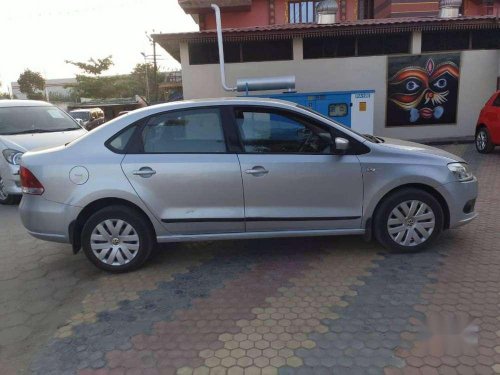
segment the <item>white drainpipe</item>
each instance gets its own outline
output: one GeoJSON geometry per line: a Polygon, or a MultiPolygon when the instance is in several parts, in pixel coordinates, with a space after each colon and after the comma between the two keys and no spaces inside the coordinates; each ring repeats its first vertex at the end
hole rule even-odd
{"type": "Polygon", "coordinates": [[[295,89],[295,76],[271,77],[247,78],[237,80],[237,87],[229,87],[226,82],[224,53],[222,33],[221,14],[219,6],[215,4],[210,5],[214,9],[216,17],[217,35],[218,42],[219,60],[221,79],[221,83],[224,90],[231,92],[237,91],[242,92],[256,91],[273,90],[277,90],[284,89],[290,92],[295,89]]]}
{"type": "Polygon", "coordinates": [[[221,14],[219,6],[215,4],[211,4],[211,7],[214,9],[216,17],[217,34],[218,42],[219,60],[221,79],[222,86],[224,90],[232,92],[237,90],[237,87],[231,87],[227,86],[226,82],[225,67],[224,50],[223,45],[222,31],[221,20],[221,14]]]}

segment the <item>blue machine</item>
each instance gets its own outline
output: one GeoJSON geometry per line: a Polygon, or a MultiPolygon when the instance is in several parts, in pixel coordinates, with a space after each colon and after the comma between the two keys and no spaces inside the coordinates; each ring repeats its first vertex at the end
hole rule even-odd
{"type": "Polygon", "coordinates": [[[373,108],[374,90],[360,90],[358,91],[323,92],[315,93],[287,93],[254,95],[258,97],[272,98],[290,101],[308,107],[317,111],[326,116],[330,117],[340,123],[348,127],[352,126],[354,119],[363,118],[364,125],[373,128],[373,108]],[[367,117],[371,119],[371,124],[366,123],[367,117]]]}

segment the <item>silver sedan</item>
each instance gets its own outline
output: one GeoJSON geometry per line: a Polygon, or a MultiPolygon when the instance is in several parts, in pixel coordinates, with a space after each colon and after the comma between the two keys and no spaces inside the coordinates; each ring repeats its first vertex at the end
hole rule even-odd
{"type": "Polygon", "coordinates": [[[400,251],[417,251],[432,243],[443,230],[467,223],[476,217],[474,206],[477,193],[477,179],[470,173],[467,163],[457,156],[428,146],[397,140],[358,134],[309,109],[285,101],[242,98],[178,102],[145,108],[116,119],[65,146],[24,154],[20,173],[24,195],[20,209],[23,224],[33,236],[50,241],[71,243],[75,252],[82,248],[89,259],[98,267],[108,271],[121,272],[138,268],[147,260],[157,243],[183,241],[356,234],[376,238],[383,246],[400,251]]]}

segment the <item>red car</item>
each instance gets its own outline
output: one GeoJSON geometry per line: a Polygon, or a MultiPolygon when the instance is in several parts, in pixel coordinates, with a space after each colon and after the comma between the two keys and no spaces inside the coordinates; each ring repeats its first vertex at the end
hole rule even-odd
{"type": "Polygon", "coordinates": [[[496,91],[487,102],[481,111],[477,123],[475,141],[477,150],[481,153],[488,153],[492,151],[496,145],[500,145],[500,91],[496,91]]]}

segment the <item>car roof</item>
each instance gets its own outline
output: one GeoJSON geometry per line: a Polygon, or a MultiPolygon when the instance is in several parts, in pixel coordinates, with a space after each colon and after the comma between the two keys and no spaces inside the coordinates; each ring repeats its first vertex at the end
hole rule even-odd
{"type": "Polygon", "coordinates": [[[243,104],[256,105],[262,104],[267,105],[277,104],[282,105],[288,105],[295,104],[285,100],[271,98],[249,97],[223,97],[221,98],[214,98],[200,99],[186,100],[182,102],[187,104],[188,107],[190,103],[193,104],[198,104],[196,105],[207,103],[205,104],[212,105],[218,104],[221,105],[239,105],[243,104]]]}
{"type": "Polygon", "coordinates": [[[32,100],[17,100],[4,99],[0,100],[0,108],[9,107],[25,107],[44,106],[53,106],[53,105],[49,103],[44,101],[32,100]]]}
{"type": "Polygon", "coordinates": [[[260,105],[267,106],[272,106],[284,108],[297,107],[296,103],[290,102],[285,100],[254,97],[223,97],[221,98],[191,99],[191,100],[176,101],[167,103],[163,103],[150,106],[139,109],[132,112],[143,113],[148,112],[153,113],[165,110],[192,108],[207,106],[241,105],[247,105],[256,106],[260,105]]]}

